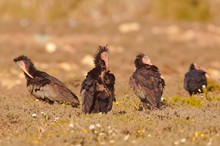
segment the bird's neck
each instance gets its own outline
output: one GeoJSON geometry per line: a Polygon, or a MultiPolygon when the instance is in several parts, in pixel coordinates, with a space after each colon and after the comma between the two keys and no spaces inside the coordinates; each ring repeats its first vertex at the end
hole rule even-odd
{"type": "Polygon", "coordinates": [[[137,67],[137,69],[145,67],[149,68],[151,65],[142,63],[143,64],[139,64],[137,67]]]}
{"type": "Polygon", "coordinates": [[[36,78],[39,71],[37,70],[35,68],[30,70],[29,73],[32,77],[31,77],[24,72],[24,74],[27,81],[26,85],[29,86],[33,80],[36,78]],[[33,78],[32,78],[33,77],[33,78]]]}
{"type": "Polygon", "coordinates": [[[28,79],[32,79],[33,76],[33,78],[36,77],[37,73],[38,72],[39,72],[34,66],[30,66],[32,67],[29,67],[28,72],[32,77],[31,77],[27,74],[24,72],[24,74],[27,80],[28,79]]]}

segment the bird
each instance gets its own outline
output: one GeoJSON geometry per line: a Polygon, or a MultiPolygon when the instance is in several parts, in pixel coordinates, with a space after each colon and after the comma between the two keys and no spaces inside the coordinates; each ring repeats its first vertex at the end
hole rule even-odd
{"type": "Polygon", "coordinates": [[[193,94],[202,93],[203,93],[203,88],[207,87],[207,80],[206,76],[207,72],[202,68],[195,63],[191,63],[193,64],[190,64],[189,70],[186,74],[185,72],[184,81],[184,88],[187,92],[188,90],[189,95],[192,96],[193,94]]]}
{"type": "Polygon", "coordinates": [[[85,114],[98,113],[103,113],[107,114],[108,112],[112,110],[113,102],[117,101],[116,100],[115,95],[115,90],[114,86],[115,82],[115,78],[114,74],[110,72],[109,67],[109,51],[108,46],[99,46],[98,51],[95,53],[94,58],[94,63],[95,67],[87,73],[86,77],[83,81],[81,85],[80,96],[81,94],[82,100],[82,110],[85,114]]]}
{"type": "Polygon", "coordinates": [[[158,67],[152,64],[150,58],[142,53],[138,54],[137,54],[135,59],[134,62],[136,69],[131,76],[129,80],[129,84],[135,93],[140,99],[143,104],[143,107],[149,109],[160,109],[161,105],[160,101],[162,96],[165,85],[165,82],[160,73],[158,67]]]}
{"type": "Polygon", "coordinates": [[[40,100],[48,102],[51,104],[55,102],[62,103],[66,103],[70,104],[74,107],[78,107],[80,105],[78,97],[60,81],[56,78],[44,72],[37,69],[29,58],[23,55],[21,55],[13,60],[18,66],[19,68],[23,70],[26,80],[26,85],[28,89],[29,92],[35,97],[40,100]]]}

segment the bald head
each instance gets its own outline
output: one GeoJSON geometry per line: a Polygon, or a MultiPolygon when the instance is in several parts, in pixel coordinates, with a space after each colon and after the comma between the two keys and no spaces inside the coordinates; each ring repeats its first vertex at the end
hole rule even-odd
{"type": "Polygon", "coordinates": [[[142,53],[141,53],[137,55],[135,60],[134,63],[136,67],[137,68],[138,68],[144,65],[144,64],[151,65],[152,65],[150,58],[142,53]]]}
{"type": "Polygon", "coordinates": [[[144,56],[142,59],[143,64],[153,65],[152,64],[150,58],[148,56],[144,56]]]}

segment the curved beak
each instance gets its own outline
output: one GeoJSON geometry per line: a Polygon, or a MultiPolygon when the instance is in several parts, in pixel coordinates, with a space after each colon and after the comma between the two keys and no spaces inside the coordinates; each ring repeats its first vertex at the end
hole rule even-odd
{"type": "Polygon", "coordinates": [[[16,63],[19,67],[20,68],[31,78],[33,78],[33,76],[27,71],[26,66],[24,62],[25,61],[17,61],[16,63]]]}

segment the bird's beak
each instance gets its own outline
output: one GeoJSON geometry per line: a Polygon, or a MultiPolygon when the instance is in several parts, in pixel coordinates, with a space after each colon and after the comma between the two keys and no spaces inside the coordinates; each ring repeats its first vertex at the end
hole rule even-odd
{"type": "Polygon", "coordinates": [[[27,71],[26,66],[24,62],[25,61],[17,61],[16,63],[19,67],[20,68],[31,78],[33,78],[33,76],[27,71]]]}

